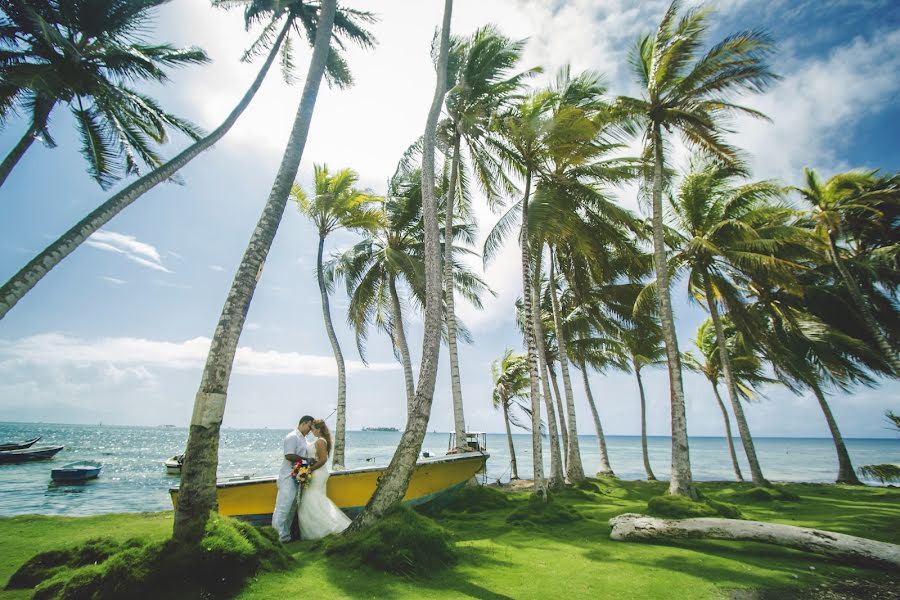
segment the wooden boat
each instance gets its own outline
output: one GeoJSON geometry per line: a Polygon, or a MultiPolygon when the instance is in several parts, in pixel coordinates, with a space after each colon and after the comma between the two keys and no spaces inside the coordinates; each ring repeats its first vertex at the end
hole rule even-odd
{"type": "Polygon", "coordinates": [[[176,455],[163,462],[166,468],[166,473],[169,475],[180,475],[182,469],[184,458],[184,454],[176,455]]]}
{"type": "Polygon", "coordinates": [[[23,442],[11,442],[0,444],[0,452],[15,450],[26,449],[32,446],[41,439],[41,437],[37,437],[23,442]]]}
{"type": "MultiPolygon", "coordinates": [[[[484,467],[489,454],[472,452],[468,453],[418,460],[403,502],[408,505],[420,505],[446,498],[461,488],[484,467]]],[[[236,517],[261,525],[270,524],[277,494],[276,477],[268,477],[217,482],[217,497],[220,514],[236,517]]],[[[332,472],[327,485],[327,493],[330,499],[349,516],[353,516],[363,509],[374,492],[377,483],[387,467],[363,467],[332,472]]],[[[174,507],[177,502],[178,488],[174,487],[169,490],[174,507]]]]}
{"type": "Polygon", "coordinates": [[[0,464],[20,463],[24,462],[51,459],[60,451],[65,447],[63,446],[42,446],[10,451],[0,452],[0,464]]]}
{"type": "Polygon", "coordinates": [[[97,478],[99,475],[102,467],[101,463],[92,461],[80,461],[71,463],[59,468],[55,468],[51,470],[51,477],[54,482],[79,482],[97,478]]]}

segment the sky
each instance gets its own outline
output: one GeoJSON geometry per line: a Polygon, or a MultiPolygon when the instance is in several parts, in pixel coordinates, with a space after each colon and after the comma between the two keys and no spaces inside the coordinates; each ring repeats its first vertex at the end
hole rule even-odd
{"type": "MultiPolygon", "coordinates": [[[[188,423],[211,336],[237,265],[268,194],[297,107],[310,50],[296,46],[299,81],[289,87],[274,69],[247,111],[223,140],[180,172],[185,185],[162,184],[119,215],[52,271],[0,323],[0,420],[148,425],[188,423]]],[[[747,27],[767,29],[779,45],[771,64],[783,79],[764,94],[742,100],[766,113],[773,121],[736,121],[731,141],[746,152],[754,176],[799,185],[805,165],[826,176],[855,167],[896,171],[900,162],[900,5],[894,0],[769,1],[735,0],[717,2],[710,41],[747,27]]],[[[346,56],[356,81],[351,90],[321,89],[297,181],[308,189],[314,163],[357,170],[361,185],[382,194],[402,152],[422,133],[435,83],[429,48],[443,2],[345,2],[380,15],[371,29],[380,42],[373,51],[351,49],[346,56]]],[[[314,276],[317,236],[311,225],[289,204],[257,289],[239,345],[223,426],[290,428],[300,415],[328,416],[335,408],[336,375],[314,276]]],[[[528,40],[521,67],[544,66],[543,83],[563,65],[602,72],[612,94],[638,95],[626,58],[639,35],[652,30],[667,6],[661,1],[456,0],[451,32],[463,36],[491,22],[512,38],[528,40]]],[[[45,246],[109,196],[88,178],[70,114],[57,108],[50,125],[59,147],[33,145],[0,191],[0,277],[5,281],[45,246]]],[[[238,62],[256,32],[244,32],[242,16],[195,0],[174,0],[160,9],[148,39],[205,48],[213,63],[170,72],[170,83],[142,87],[171,111],[212,130],[240,98],[260,64],[238,62]]],[[[503,431],[502,416],[492,408],[490,364],[509,346],[521,350],[512,307],[521,290],[518,250],[512,238],[483,275],[495,293],[480,311],[457,299],[458,315],[473,332],[474,343],[459,348],[466,421],[470,430],[503,431]]],[[[347,299],[342,288],[331,298],[336,330],[348,361],[348,428],[403,425],[406,406],[402,372],[385,336],[371,332],[366,365],[357,356],[352,332],[345,322],[347,299]]],[[[827,437],[829,431],[814,397],[771,385],[744,409],[755,436],[827,437]]],[[[845,437],[890,437],[883,411],[900,409],[900,383],[881,381],[877,387],[830,392],[829,401],[845,437]]],[[[612,372],[589,376],[607,435],[640,434],[637,388],[633,374],[612,372]]],[[[723,436],[724,425],[706,380],[686,373],[688,431],[695,436],[723,436]]],[[[649,434],[667,435],[670,421],[668,383],[664,369],[647,370],[649,434]]],[[[688,301],[682,281],[672,288],[680,346],[687,351],[705,311],[688,301]]],[[[453,425],[446,351],[443,347],[430,429],[448,432],[453,425]]],[[[572,371],[579,433],[594,433],[578,372],[572,371]]],[[[416,369],[421,349],[421,317],[409,307],[407,333],[416,369]]],[[[13,118],[0,133],[0,148],[10,149],[24,132],[25,121],[13,118]]],[[[344,250],[360,238],[341,231],[328,239],[326,252],[344,250]]],[[[476,195],[481,240],[497,218],[476,195]]],[[[632,186],[616,192],[622,205],[641,212],[632,186]]],[[[671,153],[675,166],[685,167],[688,153],[676,142],[671,153]]],[[[170,157],[187,144],[177,136],[162,151],[170,157]]]]}

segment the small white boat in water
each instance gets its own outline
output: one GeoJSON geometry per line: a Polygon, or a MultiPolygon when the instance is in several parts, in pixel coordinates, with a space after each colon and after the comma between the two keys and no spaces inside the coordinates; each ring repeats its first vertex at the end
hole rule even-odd
{"type": "Polygon", "coordinates": [[[164,464],[166,468],[166,473],[169,475],[180,475],[183,464],[184,458],[184,454],[176,455],[165,461],[164,464]]]}

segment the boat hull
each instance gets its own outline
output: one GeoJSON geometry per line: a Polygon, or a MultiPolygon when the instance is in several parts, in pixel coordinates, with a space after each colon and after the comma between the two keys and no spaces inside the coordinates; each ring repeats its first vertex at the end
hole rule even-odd
{"type": "Polygon", "coordinates": [[[51,459],[60,451],[65,447],[62,446],[55,446],[51,447],[42,447],[0,452],[0,464],[20,463],[25,462],[51,459]]]}
{"type": "MultiPolygon", "coordinates": [[[[408,505],[418,505],[430,503],[452,494],[463,486],[483,468],[489,455],[482,452],[420,460],[416,466],[403,502],[408,505]]],[[[217,496],[220,514],[240,518],[261,525],[270,524],[277,494],[276,477],[217,482],[217,496]]],[[[364,508],[373,494],[378,481],[386,469],[377,467],[345,470],[333,472],[328,479],[327,496],[348,516],[355,516],[364,508]]],[[[178,488],[170,488],[173,507],[177,502],[178,488]]]]}
{"type": "Polygon", "coordinates": [[[29,448],[42,438],[38,437],[22,442],[13,442],[0,444],[0,452],[25,449],[29,448]]]}
{"type": "Polygon", "coordinates": [[[98,477],[103,466],[99,463],[88,461],[73,463],[57,468],[51,470],[51,479],[55,482],[78,482],[87,481],[98,477]]]}

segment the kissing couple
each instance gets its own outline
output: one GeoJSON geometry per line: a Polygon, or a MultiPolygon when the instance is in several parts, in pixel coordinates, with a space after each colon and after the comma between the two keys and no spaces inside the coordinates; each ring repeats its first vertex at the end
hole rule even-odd
{"type": "Polygon", "coordinates": [[[296,428],[284,437],[283,450],[284,457],[277,481],[278,490],[271,524],[284,544],[291,541],[291,524],[296,514],[299,524],[301,539],[308,540],[320,539],[330,534],[342,532],[352,521],[326,496],[326,485],[330,474],[329,465],[332,449],[332,437],[325,421],[305,414],[300,420],[296,428]],[[312,472],[307,483],[300,485],[295,478],[294,466],[297,462],[306,467],[312,472]],[[307,437],[311,432],[314,440],[308,443],[307,437]]]}

